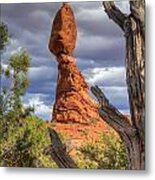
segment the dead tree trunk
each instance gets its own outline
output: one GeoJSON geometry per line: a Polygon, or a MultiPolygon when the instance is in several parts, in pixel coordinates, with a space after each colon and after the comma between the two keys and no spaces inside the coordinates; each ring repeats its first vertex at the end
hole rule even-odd
{"type": "Polygon", "coordinates": [[[78,168],[76,164],[66,151],[66,148],[62,143],[57,133],[54,129],[49,128],[49,132],[52,144],[51,147],[48,148],[44,150],[45,155],[46,154],[50,154],[53,160],[55,161],[59,168],[78,168]]]}
{"type": "Polygon", "coordinates": [[[118,110],[109,103],[107,99],[98,87],[92,87],[92,92],[98,99],[101,104],[101,107],[99,111],[100,116],[110,125],[117,131],[123,141],[126,148],[128,159],[128,169],[141,170],[145,169],[145,140],[144,129],[145,121],[144,123],[145,109],[145,95],[144,72],[145,68],[144,61],[145,53],[144,48],[145,44],[144,11],[144,0],[138,0],[134,1],[130,1],[130,8],[131,14],[127,16],[120,11],[115,5],[113,1],[108,2],[106,1],[103,2],[103,5],[107,14],[124,32],[126,40],[126,81],[128,89],[129,101],[130,107],[131,119],[130,123],[118,110]]]}

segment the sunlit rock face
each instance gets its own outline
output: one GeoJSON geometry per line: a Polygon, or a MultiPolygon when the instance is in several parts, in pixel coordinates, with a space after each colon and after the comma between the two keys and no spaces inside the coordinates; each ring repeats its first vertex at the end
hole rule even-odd
{"type": "Polygon", "coordinates": [[[87,123],[93,120],[99,119],[98,110],[97,109],[98,104],[89,96],[89,90],[87,85],[82,75],[78,69],[76,65],[75,60],[72,56],[65,55],[61,55],[58,59],[59,64],[58,65],[58,77],[57,81],[56,98],[53,111],[53,120],[54,118],[57,122],[74,123],[72,122],[83,123],[87,123]]]}
{"type": "Polygon", "coordinates": [[[57,81],[56,96],[53,110],[53,114],[52,119],[57,122],[68,123],[87,123],[93,120],[99,120],[98,109],[98,105],[89,95],[89,89],[87,85],[83,76],[80,71],[77,67],[75,57],[74,59],[73,54],[75,47],[76,41],[76,37],[77,33],[75,20],[73,12],[71,8],[68,4],[64,3],[63,5],[57,13],[55,18],[53,22],[52,30],[49,42],[49,49],[56,57],[58,64],[58,76],[57,81]]]}

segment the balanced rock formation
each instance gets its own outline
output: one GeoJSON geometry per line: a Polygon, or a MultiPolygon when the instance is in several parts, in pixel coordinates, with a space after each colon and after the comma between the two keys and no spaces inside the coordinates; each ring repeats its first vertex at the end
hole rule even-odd
{"type": "Polygon", "coordinates": [[[76,65],[76,61],[73,55],[72,57],[76,42],[76,33],[77,33],[75,20],[72,9],[68,4],[64,3],[63,5],[57,13],[55,18],[53,24],[51,35],[49,43],[49,48],[51,52],[55,55],[58,63],[58,77],[57,82],[56,97],[54,106],[53,111],[53,118],[56,122],[69,123],[88,123],[94,120],[99,120],[98,109],[98,103],[91,98],[89,94],[89,89],[82,75],[76,65]]]}
{"type": "Polygon", "coordinates": [[[73,12],[71,8],[67,3],[63,3],[63,5],[57,13],[55,18],[53,22],[52,30],[49,44],[49,48],[52,53],[56,56],[63,53],[63,54],[72,55],[75,48],[77,33],[76,25],[74,16],[73,12]]]}

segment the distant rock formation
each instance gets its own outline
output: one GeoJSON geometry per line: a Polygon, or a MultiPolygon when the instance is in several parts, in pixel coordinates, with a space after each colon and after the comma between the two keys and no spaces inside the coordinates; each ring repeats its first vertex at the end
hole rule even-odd
{"type": "Polygon", "coordinates": [[[57,13],[53,23],[51,35],[49,43],[49,49],[56,57],[58,64],[58,75],[57,82],[56,97],[54,106],[53,111],[53,118],[56,122],[69,123],[88,123],[94,120],[99,120],[98,109],[98,104],[90,97],[89,93],[89,89],[82,75],[78,69],[76,65],[76,61],[74,57],[73,58],[73,54],[75,47],[76,41],[76,37],[77,33],[75,20],[73,12],[71,8],[68,4],[64,3],[63,5],[57,13]]]}

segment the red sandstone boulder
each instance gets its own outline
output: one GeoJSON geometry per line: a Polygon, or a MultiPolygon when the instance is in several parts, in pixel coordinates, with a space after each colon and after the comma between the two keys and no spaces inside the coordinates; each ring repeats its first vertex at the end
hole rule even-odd
{"type": "Polygon", "coordinates": [[[75,48],[76,40],[77,33],[75,20],[73,12],[71,8],[67,3],[63,3],[63,5],[57,13],[55,18],[53,22],[52,30],[49,43],[49,48],[52,53],[57,56],[62,53],[70,55],[72,55],[75,48]]]}

